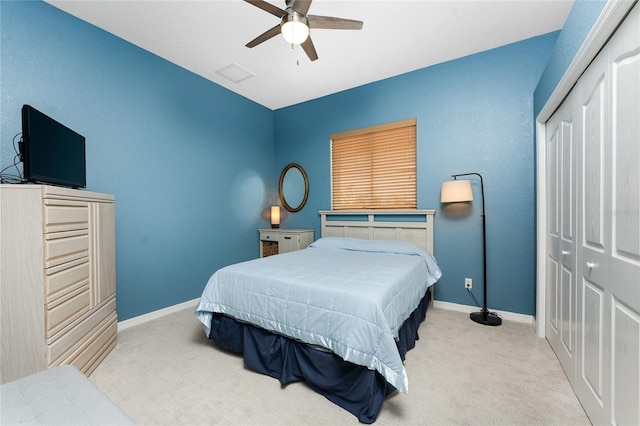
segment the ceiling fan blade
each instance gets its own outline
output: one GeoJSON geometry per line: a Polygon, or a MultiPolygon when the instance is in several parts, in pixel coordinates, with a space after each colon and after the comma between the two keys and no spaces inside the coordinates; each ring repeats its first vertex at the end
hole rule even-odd
{"type": "Polygon", "coordinates": [[[257,37],[248,43],[247,42],[246,47],[251,48],[279,34],[280,34],[280,24],[278,24],[257,37]]]}
{"type": "Polygon", "coordinates": [[[244,0],[247,2],[281,19],[285,14],[286,16],[286,11],[283,10],[265,1],[261,0],[244,0]]]}
{"type": "Polygon", "coordinates": [[[361,21],[325,16],[308,15],[307,17],[308,19],[310,28],[319,29],[332,29],[355,30],[360,30],[363,26],[363,22],[361,21]]]}
{"type": "Polygon", "coordinates": [[[312,0],[294,0],[291,7],[296,11],[302,15],[306,15],[310,7],[312,0]]]}
{"type": "Polygon", "coordinates": [[[318,56],[310,36],[301,44],[301,45],[303,49],[311,61],[314,61],[318,59],[318,56]]]}

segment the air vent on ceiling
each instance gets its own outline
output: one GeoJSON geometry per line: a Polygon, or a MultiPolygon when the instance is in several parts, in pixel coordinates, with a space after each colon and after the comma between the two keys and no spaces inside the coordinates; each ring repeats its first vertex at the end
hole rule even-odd
{"type": "Polygon", "coordinates": [[[236,83],[241,82],[254,76],[254,74],[239,65],[235,63],[233,63],[216,71],[216,73],[223,77],[236,83]]]}

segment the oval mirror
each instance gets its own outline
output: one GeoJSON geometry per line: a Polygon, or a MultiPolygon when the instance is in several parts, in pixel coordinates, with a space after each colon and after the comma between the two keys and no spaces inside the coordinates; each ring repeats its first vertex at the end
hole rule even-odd
{"type": "Polygon", "coordinates": [[[284,168],[280,176],[279,185],[279,196],[282,204],[285,209],[290,212],[296,212],[302,209],[307,200],[308,194],[308,178],[303,168],[299,164],[291,163],[284,168]]]}

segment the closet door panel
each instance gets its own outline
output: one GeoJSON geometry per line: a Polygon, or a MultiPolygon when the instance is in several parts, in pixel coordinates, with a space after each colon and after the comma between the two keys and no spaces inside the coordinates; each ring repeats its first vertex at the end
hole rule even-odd
{"type": "MultiPolygon", "coordinates": [[[[640,118],[640,42],[638,34],[640,30],[637,26],[633,31],[636,43],[627,45],[616,37],[611,40],[612,60],[611,68],[612,86],[612,102],[614,113],[612,119],[612,146],[613,156],[612,172],[613,176],[612,205],[610,213],[613,232],[612,251],[611,255],[615,279],[611,279],[612,293],[629,304],[630,308],[636,312],[640,311],[640,286],[637,281],[640,275],[640,118]]],[[[634,24],[639,25],[637,12],[634,24]]]]}
{"type": "Polygon", "coordinates": [[[559,119],[554,115],[546,125],[548,138],[547,145],[548,205],[548,232],[546,237],[547,245],[547,265],[548,277],[547,307],[549,327],[547,327],[546,336],[554,350],[558,343],[559,315],[559,284],[560,270],[559,263],[560,251],[559,188],[559,148],[560,130],[559,119]]]}
{"type": "Polygon", "coordinates": [[[574,283],[575,279],[571,270],[563,265],[561,276],[561,290],[562,320],[560,330],[560,337],[564,350],[569,358],[573,359],[575,348],[575,335],[574,331],[575,323],[575,302],[576,292],[574,283]]]}
{"type": "Polygon", "coordinates": [[[640,180],[640,113],[638,104],[640,100],[640,56],[637,51],[632,55],[624,56],[613,64],[612,74],[613,86],[612,95],[615,114],[613,119],[614,181],[614,206],[613,215],[615,234],[616,250],[621,256],[640,262],[640,223],[638,219],[640,208],[640,192],[637,185],[640,180]]]}
{"type": "Polygon", "coordinates": [[[612,108],[611,131],[612,163],[611,169],[612,181],[611,227],[612,241],[609,261],[610,267],[609,287],[612,313],[610,322],[612,343],[611,352],[612,364],[610,368],[611,386],[611,422],[617,424],[640,424],[640,205],[640,12],[637,5],[610,41],[611,104],[612,108]]]}
{"type": "Polygon", "coordinates": [[[581,356],[577,380],[582,394],[587,396],[590,403],[599,410],[603,409],[604,390],[603,385],[604,359],[604,292],[602,288],[584,279],[582,286],[582,327],[580,352],[581,356]]]}
{"type": "Polygon", "coordinates": [[[640,424],[640,285],[640,174],[637,169],[640,162],[640,32],[639,14],[637,5],[580,80],[577,87],[582,91],[584,127],[583,150],[583,188],[582,192],[584,217],[582,257],[582,272],[584,296],[583,317],[578,338],[582,343],[582,350],[578,359],[578,374],[576,392],[592,422],[596,424],[640,424]],[[596,376],[600,379],[600,386],[594,386],[596,376]],[[602,299],[598,302],[590,300],[591,296],[602,299]]]}
{"type": "Polygon", "coordinates": [[[607,52],[605,48],[595,59],[579,81],[575,89],[581,96],[581,110],[583,125],[583,133],[581,143],[581,173],[582,179],[579,198],[582,206],[581,227],[581,246],[580,264],[581,278],[580,299],[582,303],[577,335],[580,350],[577,361],[577,373],[575,391],[593,424],[607,424],[608,390],[608,382],[606,376],[610,355],[610,337],[606,325],[610,316],[610,306],[607,302],[606,290],[608,269],[606,251],[610,250],[607,234],[607,222],[606,210],[611,193],[604,190],[610,182],[606,169],[610,156],[610,149],[606,149],[608,122],[608,93],[607,52]]]}
{"type": "Polygon", "coordinates": [[[583,104],[584,140],[583,147],[584,162],[583,167],[583,195],[584,231],[584,244],[594,250],[604,252],[604,195],[603,191],[604,179],[604,135],[605,107],[604,103],[606,99],[604,72],[598,75],[593,86],[588,88],[587,96],[583,104]]]}
{"type": "Polygon", "coordinates": [[[635,425],[640,424],[640,392],[639,388],[640,378],[640,317],[637,312],[617,300],[613,300],[613,345],[612,398],[612,422],[621,425],[635,425]]]}
{"type": "Polygon", "coordinates": [[[576,97],[569,95],[547,124],[548,182],[549,229],[547,237],[547,262],[549,286],[547,305],[549,312],[546,336],[571,382],[573,382],[575,374],[575,363],[576,341],[575,337],[576,309],[575,244],[575,156],[574,151],[576,134],[580,132],[574,120],[576,97]]]}
{"type": "MultiPolygon", "coordinates": [[[[561,122],[561,140],[560,144],[561,158],[561,218],[560,258],[562,267],[561,276],[561,292],[562,320],[560,334],[564,350],[568,358],[572,360],[572,365],[575,354],[576,295],[575,260],[575,243],[574,238],[575,190],[576,186],[574,164],[574,139],[576,128],[572,113],[561,122]]],[[[574,111],[573,101],[569,100],[570,110],[574,111]]],[[[572,372],[570,381],[573,381],[572,372]]]]}
{"type": "MultiPolygon", "coordinates": [[[[551,343],[553,339],[557,339],[559,325],[558,320],[558,306],[557,301],[559,300],[558,291],[559,286],[558,285],[559,269],[557,260],[550,256],[549,255],[547,268],[549,275],[547,279],[548,287],[548,304],[547,308],[549,325],[546,337],[551,343]]],[[[554,343],[550,344],[554,347],[554,343]]]]}

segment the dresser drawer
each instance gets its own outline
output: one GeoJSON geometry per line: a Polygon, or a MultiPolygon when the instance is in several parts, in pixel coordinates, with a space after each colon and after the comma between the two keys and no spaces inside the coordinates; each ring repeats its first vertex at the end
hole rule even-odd
{"type": "Polygon", "coordinates": [[[279,249],[278,251],[279,246],[277,241],[263,241],[261,242],[262,246],[262,257],[266,257],[279,254],[279,249]]]}
{"type": "Polygon", "coordinates": [[[263,241],[278,241],[282,234],[281,233],[264,231],[260,231],[260,239],[263,241]]]}
{"type": "Polygon", "coordinates": [[[89,286],[88,282],[84,286],[79,288],[72,292],[67,294],[53,302],[46,305],[45,314],[45,333],[47,338],[52,336],[66,326],[90,310],[90,297],[89,286]]]}
{"type": "Polygon", "coordinates": [[[62,362],[65,364],[70,364],[75,366],[83,373],[87,375],[91,374],[101,360],[115,347],[117,338],[117,317],[114,312],[102,323],[95,329],[92,332],[93,337],[72,353],[70,357],[62,362]]]}
{"type": "Polygon", "coordinates": [[[93,334],[96,328],[110,316],[115,314],[116,302],[114,298],[89,316],[70,330],[66,331],[64,335],[57,338],[55,337],[46,339],[47,343],[47,361],[49,366],[61,364],[63,360],[69,357],[82,343],[87,341],[93,334]]]}
{"type": "Polygon", "coordinates": [[[51,234],[47,234],[44,246],[44,252],[45,268],[49,268],[78,259],[89,256],[89,239],[87,230],[81,230],[79,231],[70,231],[51,234]]]}
{"type": "Polygon", "coordinates": [[[45,303],[53,302],[55,299],[88,283],[89,279],[90,270],[88,258],[84,257],[70,262],[47,269],[45,277],[45,303]]]}
{"type": "Polygon", "coordinates": [[[44,232],[47,233],[84,229],[88,229],[88,222],[89,216],[88,203],[84,202],[68,200],[63,200],[47,199],[43,210],[44,232]]]}

